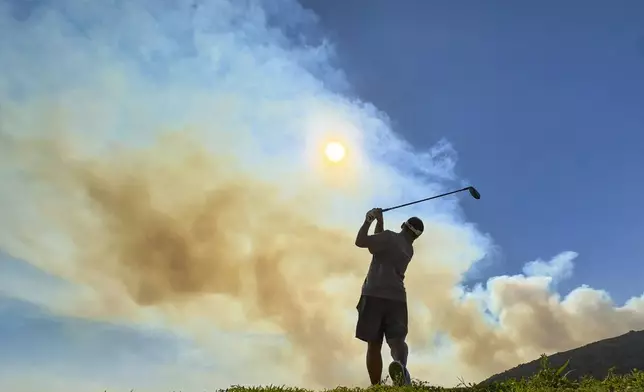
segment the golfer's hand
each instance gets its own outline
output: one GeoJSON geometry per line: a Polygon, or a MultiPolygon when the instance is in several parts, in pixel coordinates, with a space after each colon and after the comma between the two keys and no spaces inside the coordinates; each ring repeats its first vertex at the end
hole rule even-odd
{"type": "Polygon", "coordinates": [[[373,209],[372,210],[376,221],[382,222],[383,218],[383,212],[381,208],[375,208],[373,209]]]}
{"type": "Polygon", "coordinates": [[[365,222],[371,223],[375,220],[381,221],[382,219],[382,209],[380,208],[374,208],[367,212],[365,219],[365,222]]]}

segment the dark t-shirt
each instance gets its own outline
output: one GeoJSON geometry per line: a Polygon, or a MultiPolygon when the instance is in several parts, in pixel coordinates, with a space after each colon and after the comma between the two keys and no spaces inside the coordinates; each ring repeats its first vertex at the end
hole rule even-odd
{"type": "Polygon", "coordinates": [[[362,295],[366,295],[402,301],[406,301],[406,292],[404,284],[404,280],[406,269],[414,254],[413,246],[401,234],[388,230],[382,232],[374,235],[374,240],[372,245],[369,249],[373,256],[369,269],[362,288],[362,295]]]}

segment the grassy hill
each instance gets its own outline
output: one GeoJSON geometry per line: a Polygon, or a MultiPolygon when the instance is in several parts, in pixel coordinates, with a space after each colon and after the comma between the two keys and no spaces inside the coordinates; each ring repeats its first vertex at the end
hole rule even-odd
{"type": "MultiPolygon", "coordinates": [[[[608,375],[610,369],[616,375],[623,375],[628,374],[634,369],[644,370],[644,331],[631,331],[623,335],[599,341],[571,350],[555,354],[548,357],[548,362],[552,367],[559,368],[569,361],[566,372],[569,379],[578,380],[584,376],[588,376],[598,379],[603,379],[608,375]]],[[[519,379],[530,376],[538,372],[541,360],[537,359],[531,362],[523,364],[491,377],[482,383],[487,384],[512,378],[519,379]]]]}
{"type": "MultiPolygon", "coordinates": [[[[644,392],[644,372],[636,371],[626,375],[608,375],[603,381],[590,378],[583,378],[578,381],[569,380],[563,375],[565,368],[550,368],[546,367],[530,378],[519,380],[508,380],[486,384],[473,385],[454,388],[444,388],[432,386],[421,382],[416,382],[412,385],[405,387],[379,386],[367,388],[352,388],[338,387],[325,392],[428,392],[434,391],[457,392],[553,392],[557,391],[584,392],[644,392]]],[[[232,387],[225,390],[232,392],[312,392],[305,389],[277,387],[232,387]]]]}
{"type": "MultiPolygon", "coordinates": [[[[635,370],[623,375],[617,375],[609,371],[606,377],[600,380],[587,376],[574,380],[567,377],[567,363],[558,368],[550,367],[547,356],[543,356],[540,362],[541,367],[533,376],[517,380],[509,379],[453,388],[444,388],[430,385],[420,381],[414,381],[413,385],[405,387],[381,386],[366,388],[353,388],[339,387],[325,391],[328,392],[433,392],[443,391],[448,392],[554,392],[559,391],[582,392],[644,392],[644,372],[635,370]]],[[[306,389],[279,387],[272,386],[268,387],[241,387],[233,386],[225,391],[236,392],[313,392],[306,389]]]]}
{"type": "MultiPolygon", "coordinates": [[[[444,388],[433,386],[421,381],[414,381],[413,386],[403,387],[379,386],[365,389],[339,387],[326,392],[358,392],[362,391],[377,392],[417,391],[504,392],[540,392],[563,391],[590,392],[644,392],[644,331],[632,331],[627,334],[593,343],[571,350],[549,356],[543,356],[539,359],[516,367],[493,376],[481,383],[454,388],[444,388]]],[[[257,387],[251,388],[234,386],[226,390],[232,392],[310,392],[304,389],[277,387],[257,387]]]]}

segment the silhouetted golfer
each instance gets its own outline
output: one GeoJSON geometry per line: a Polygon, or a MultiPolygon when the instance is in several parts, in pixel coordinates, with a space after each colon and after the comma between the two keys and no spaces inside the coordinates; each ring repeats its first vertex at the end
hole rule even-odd
{"type": "Polygon", "coordinates": [[[384,229],[382,210],[377,208],[369,211],[362,226],[358,232],[355,243],[359,248],[367,248],[373,256],[362,289],[361,297],[357,306],[358,318],[355,337],[368,343],[366,359],[367,368],[372,385],[380,384],[382,376],[382,360],[381,351],[384,336],[387,340],[393,361],[389,366],[389,373],[395,385],[411,384],[411,378],[407,368],[408,347],[405,341],[408,330],[408,314],[404,278],[407,267],[414,254],[413,243],[423,232],[424,224],[419,218],[413,217],[404,222],[399,233],[384,229]],[[367,235],[373,219],[377,221],[374,235],[367,235]]]}

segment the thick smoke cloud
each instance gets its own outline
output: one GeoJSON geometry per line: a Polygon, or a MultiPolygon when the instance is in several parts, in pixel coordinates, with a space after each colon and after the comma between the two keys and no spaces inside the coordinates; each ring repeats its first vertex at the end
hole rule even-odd
{"type": "MultiPolygon", "coordinates": [[[[390,130],[386,116],[369,105],[344,95],[350,86],[333,64],[332,46],[324,41],[302,41],[297,31],[315,32],[315,17],[290,1],[85,2],[69,0],[33,3],[4,3],[0,8],[0,34],[14,39],[0,41],[0,174],[0,249],[68,282],[72,288],[35,298],[16,285],[2,291],[31,299],[64,314],[140,324],[159,323],[188,332],[216,355],[226,345],[211,338],[212,329],[279,334],[286,342],[239,353],[259,365],[285,367],[288,379],[265,378],[260,381],[322,386],[364,383],[362,345],[353,339],[354,308],[369,258],[352,244],[365,210],[374,205],[393,204],[440,191],[454,176],[455,153],[445,141],[427,152],[414,150],[390,130]],[[337,168],[321,160],[321,145],[336,138],[348,145],[347,161],[337,168]]],[[[635,298],[618,308],[606,293],[582,286],[561,299],[552,284],[571,275],[575,252],[565,252],[546,262],[539,260],[525,266],[525,275],[496,277],[468,292],[460,287],[464,274],[492,251],[491,239],[465,220],[454,200],[443,200],[386,217],[393,230],[408,212],[424,217],[427,229],[407,278],[411,310],[412,371],[416,377],[452,385],[460,375],[473,381],[540,355],[644,327],[644,298],[635,298]],[[448,339],[448,346],[436,343],[436,335],[448,339]]]]}
{"type": "MultiPolygon", "coordinates": [[[[173,305],[178,306],[207,295],[222,295],[242,303],[248,321],[263,320],[276,323],[298,349],[304,352],[320,377],[331,377],[331,365],[347,354],[343,336],[339,334],[334,321],[342,316],[343,304],[338,304],[319,287],[321,282],[337,274],[359,274],[364,263],[346,232],[319,226],[307,216],[298,200],[287,198],[281,200],[272,186],[239,174],[229,178],[231,168],[213,160],[196,145],[187,144],[183,148],[180,135],[178,140],[171,138],[145,151],[112,152],[110,157],[99,160],[69,159],[71,152],[55,143],[27,143],[12,147],[23,158],[33,153],[38,156],[33,167],[23,166],[51,189],[52,194],[34,206],[56,213],[54,224],[75,244],[72,274],[64,277],[82,283],[91,282],[101,295],[101,306],[77,309],[83,314],[105,317],[120,315],[127,303],[141,307],[173,305]]],[[[210,312],[213,325],[226,316],[225,304],[213,309],[203,307],[202,312],[210,312]]]]}

